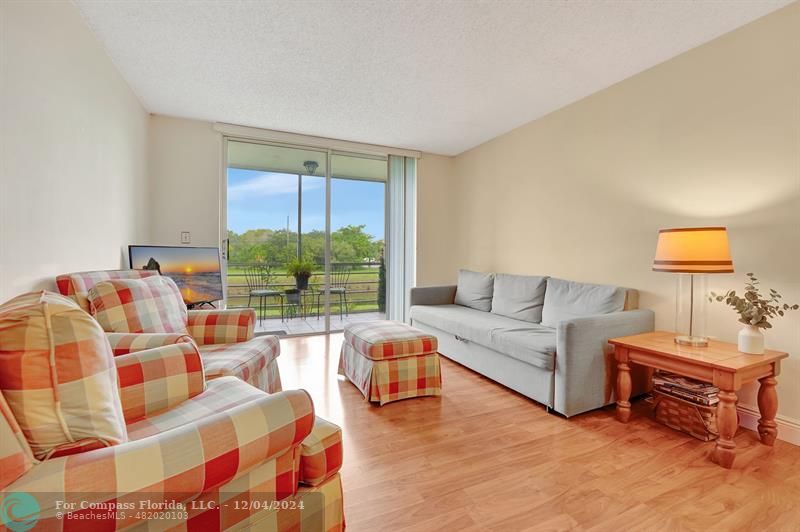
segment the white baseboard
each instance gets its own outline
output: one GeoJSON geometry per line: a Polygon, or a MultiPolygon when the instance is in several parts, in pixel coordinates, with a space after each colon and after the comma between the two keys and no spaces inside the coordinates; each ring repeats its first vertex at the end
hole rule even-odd
{"type": "MultiPolygon", "coordinates": [[[[795,445],[800,446],[800,421],[779,415],[776,418],[778,433],[777,438],[781,440],[795,445]]],[[[740,426],[757,432],[758,419],[761,417],[758,409],[747,405],[739,405],[737,408],[739,415],[739,424],[740,426]]]]}

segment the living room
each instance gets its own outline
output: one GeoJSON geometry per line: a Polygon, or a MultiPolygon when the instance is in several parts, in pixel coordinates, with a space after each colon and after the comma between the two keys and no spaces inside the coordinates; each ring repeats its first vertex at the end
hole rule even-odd
{"type": "MultiPolygon", "coordinates": [[[[190,517],[103,515],[105,529],[147,528],[313,530],[495,530],[591,529],[798,530],[800,479],[800,274],[800,3],[782,0],[623,2],[265,2],[9,1],[2,2],[2,178],[0,185],[0,342],[3,430],[1,496],[37,494],[27,514],[2,513],[10,530],[66,529],[84,524],[56,518],[56,505],[140,492],[184,507],[190,517]],[[108,415],[102,447],[76,451],[69,430],[44,442],[20,395],[29,351],[11,346],[12,331],[35,318],[6,301],[43,290],[88,331],[104,330],[90,351],[113,352],[108,402],[75,398],[49,382],[42,388],[108,415]],[[224,296],[211,307],[178,308],[163,329],[125,339],[95,312],[101,310],[70,274],[138,269],[128,246],[213,250],[224,296]],[[536,318],[514,317],[527,335],[552,341],[538,365],[496,358],[459,326],[498,326],[499,295],[542,297],[536,318]],[[372,349],[391,341],[422,346],[419,394],[376,400],[355,374],[392,365],[396,353],[372,358],[372,349]],[[243,427],[253,427],[253,442],[278,441],[268,429],[291,412],[298,442],[289,438],[282,453],[242,453],[233,470],[213,471],[201,445],[169,439],[191,433],[232,435],[230,451],[244,449],[243,427]],[[714,386],[719,396],[702,408],[685,401],[668,412],[645,367],[682,374],[714,386]],[[280,259],[246,253],[240,236],[267,229],[282,242],[280,259]],[[123,379],[157,350],[168,375],[152,385],[123,379]],[[546,302],[562,289],[601,310],[570,312],[546,302]],[[373,248],[350,253],[336,234],[360,226],[373,248]],[[310,287],[295,286],[289,266],[308,257],[313,252],[310,287]],[[226,342],[235,336],[237,361],[259,351],[258,370],[224,362],[226,342]],[[183,452],[206,467],[202,481],[176,476],[183,452]],[[461,312],[450,326],[418,308],[438,306],[461,312]],[[272,279],[250,287],[246,271],[263,263],[272,279]],[[624,315],[620,325],[600,320],[559,326],[602,313],[624,315]],[[152,333],[189,338],[158,347],[152,333]],[[347,185],[378,192],[346,192],[364,207],[342,200],[347,185]],[[157,440],[174,455],[162,455],[144,444],[157,440]],[[713,417],[713,424],[686,420],[699,411],[713,417]],[[276,482],[281,467],[293,480],[289,488],[276,482]],[[91,484],[107,472],[118,484],[91,484]],[[350,279],[334,283],[342,263],[350,279]],[[637,338],[666,331],[665,341],[637,338]],[[240,506],[223,509],[227,492],[240,506]],[[685,434],[692,422],[703,434],[685,434]],[[66,274],[69,291],[55,283],[66,274]]],[[[42,423],[68,424],[54,399],[42,423]]],[[[50,359],[30,358],[45,373],[50,359]]]]}

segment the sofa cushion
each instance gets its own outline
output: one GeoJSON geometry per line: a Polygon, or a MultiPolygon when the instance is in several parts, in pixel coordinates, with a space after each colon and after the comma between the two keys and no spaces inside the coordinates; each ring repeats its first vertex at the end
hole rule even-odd
{"type": "Polygon", "coordinates": [[[541,322],[542,310],[544,302],[546,283],[546,277],[514,275],[499,273],[495,274],[491,312],[515,319],[535,323],[541,322]]]}
{"type": "Polygon", "coordinates": [[[548,278],[542,315],[542,325],[554,328],[562,321],[589,315],[604,314],[623,310],[625,302],[625,290],[619,287],[576,282],[553,278],[548,278]]]}
{"type": "Polygon", "coordinates": [[[240,379],[229,376],[207,381],[205,389],[202,393],[161,413],[153,415],[132,423],[127,427],[130,441],[135,441],[193,423],[217,413],[224,412],[264,396],[264,392],[244,382],[240,379]]]}
{"type": "Polygon", "coordinates": [[[206,378],[212,379],[224,376],[235,376],[247,382],[253,382],[254,376],[260,373],[268,365],[280,355],[280,342],[278,337],[273,335],[262,335],[245,342],[226,344],[216,344],[200,345],[199,349],[203,362],[206,378]]]}
{"type": "Polygon", "coordinates": [[[511,328],[495,330],[492,334],[491,348],[508,356],[542,369],[553,370],[555,366],[556,338],[556,331],[550,328],[539,326],[535,328],[511,328]]]}
{"type": "Polygon", "coordinates": [[[491,311],[494,283],[494,278],[493,274],[476,272],[462,269],[459,273],[455,298],[455,304],[486,312],[491,311]]]}
{"type": "Polygon", "coordinates": [[[115,279],[99,282],[89,290],[88,297],[92,314],[106,332],[127,333],[170,333],[187,334],[188,315],[179,290],[174,281],[167,277],[154,276],[141,279],[115,279]]]}
{"type": "Polygon", "coordinates": [[[522,321],[491,313],[487,313],[456,305],[439,305],[435,306],[411,306],[411,317],[414,323],[429,326],[451,334],[465,340],[470,341],[516,359],[544,369],[552,369],[554,365],[556,338],[555,330],[540,325],[522,321]]]}
{"type": "Polygon", "coordinates": [[[122,443],[128,440],[117,383],[117,371],[109,342],[99,325],[72,300],[54,293],[41,291],[23,294],[0,306],[0,388],[36,458],[41,459],[122,443]]]}
{"type": "MultiPolygon", "coordinates": [[[[410,314],[412,321],[415,325],[418,323],[431,326],[459,337],[485,345],[490,342],[490,333],[492,329],[504,327],[508,325],[510,318],[453,304],[454,305],[435,305],[431,306],[425,305],[411,307],[410,314]]],[[[519,322],[528,327],[533,324],[519,322]]]]}

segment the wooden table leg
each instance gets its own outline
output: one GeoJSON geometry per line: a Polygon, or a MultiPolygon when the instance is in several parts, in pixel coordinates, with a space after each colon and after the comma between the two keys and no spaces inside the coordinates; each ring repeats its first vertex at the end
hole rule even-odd
{"type": "Polygon", "coordinates": [[[716,442],[713,458],[716,463],[725,468],[731,468],[735,457],[735,444],[734,439],[738,426],[738,420],[736,408],[737,394],[732,391],[720,390],[719,395],[719,402],[717,406],[717,421],[719,436],[716,442]]]}
{"type": "Polygon", "coordinates": [[[627,351],[617,347],[616,355],[618,362],[618,370],[616,392],[617,400],[616,419],[623,423],[627,423],[630,417],[631,411],[631,404],[629,401],[632,389],[630,370],[628,363],[627,351]]]}
{"type": "Polygon", "coordinates": [[[777,381],[773,376],[770,376],[759,379],[760,385],[758,393],[758,405],[761,416],[758,422],[758,431],[762,443],[771,446],[773,445],[777,436],[777,424],[775,420],[778,407],[778,399],[776,391],[776,387],[777,381]]]}

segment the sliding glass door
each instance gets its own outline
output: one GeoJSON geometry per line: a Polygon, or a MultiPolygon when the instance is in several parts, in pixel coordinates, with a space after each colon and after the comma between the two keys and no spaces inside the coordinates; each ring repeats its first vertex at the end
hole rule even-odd
{"type": "Polygon", "coordinates": [[[383,260],[385,227],[387,162],[385,158],[346,154],[322,150],[227,139],[227,173],[225,212],[227,231],[227,305],[232,308],[249,306],[256,309],[259,319],[257,330],[289,335],[322,333],[342,329],[344,322],[382,318],[385,307],[386,268],[383,260]]]}
{"type": "Polygon", "coordinates": [[[341,330],[344,323],[369,319],[384,319],[386,307],[386,266],[384,258],[386,223],[386,195],[387,159],[333,153],[331,157],[331,190],[330,194],[331,250],[330,291],[331,329],[341,330]]]}

